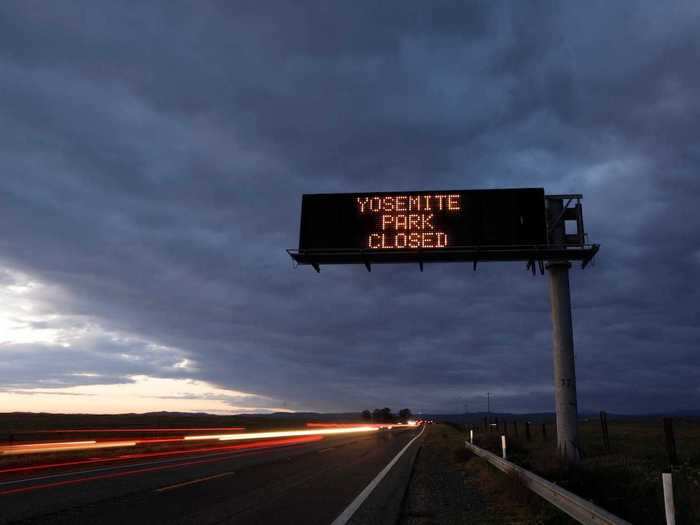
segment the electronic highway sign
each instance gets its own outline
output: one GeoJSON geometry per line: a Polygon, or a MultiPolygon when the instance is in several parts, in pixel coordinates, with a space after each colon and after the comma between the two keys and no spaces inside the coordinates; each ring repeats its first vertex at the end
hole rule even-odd
{"type": "Polygon", "coordinates": [[[468,247],[545,245],[546,241],[545,208],[544,190],[540,188],[519,189],[436,191],[369,193],[319,194],[302,195],[302,204],[299,251],[360,250],[372,252],[391,251],[422,251],[468,247]]]}
{"type": "Polygon", "coordinates": [[[598,250],[598,245],[585,244],[580,194],[546,195],[543,188],[518,188],[510,189],[314,194],[302,195],[299,248],[287,251],[298,264],[310,264],[318,271],[323,264],[364,264],[369,271],[373,263],[419,263],[422,271],[424,262],[456,262],[473,261],[475,270],[478,262],[497,261],[525,261],[529,269],[535,272],[535,262],[544,273],[544,262],[580,260],[585,267],[598,250]],[[570,221],[575,227],[575,234],[567,234],[564,223],[570,221]]]}

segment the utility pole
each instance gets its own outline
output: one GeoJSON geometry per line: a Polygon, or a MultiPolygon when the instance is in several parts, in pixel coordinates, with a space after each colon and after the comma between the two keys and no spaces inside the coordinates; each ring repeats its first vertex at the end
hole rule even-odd
{"type": "MultiPolygon", "coordinates": [[[[546,266],[549,276],[549,290],[551,307],[553,350],[553,360],[555,391],[557,442],[558,453],[569,463],[575,463],[581,460],[577,432],[577,403],[572,318],[569,278],[570,261],[549,261],[546,266]]],[[[550,225],[550,245],[565,245],[566,234],[564,220],[564,205],[562,199],[548,199],[548,221],[550,225]]]]}

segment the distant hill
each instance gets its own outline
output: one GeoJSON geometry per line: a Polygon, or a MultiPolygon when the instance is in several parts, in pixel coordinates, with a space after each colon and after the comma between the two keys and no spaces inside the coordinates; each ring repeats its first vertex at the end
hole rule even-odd
{"type": "MultiPolygon", "coordinates": [[[[308,422],[363,422],[360,412],[321,413],[317,412],[283,412],[252,414],[220,415],[198,412],[160,412],[116,414],[63,414],[20,412],[0,413],[0,429],[4,428],[18,430],[23,429],[83,427],[85,426],[106,427],[116,424],[135,427],[152,426],[164,427],[171,426],[244,426],[250,428],[262,426],[269,427],[276,425],[287,427],[302,425],[308,422]]],[[[416,414],[417,418],[461,424],[482,424],[487,412],[454,414],[426,413],[416,414]]],[[[657,419],[664,417],[687,418],[700,418],[700,409],[670,411],[666,413],[632,414],[608,413],[608,420],[657,419]]],[[[554,422],[556,415],[552,412],[520,413],[501,413],[491,412],[491,419],[527,421],[533,423],[554,422]]],[[[599,412],[584,411],[579,414],[580,419],[599,418],[599,412]]]]}
{"type": "Polygon", "coordinates": [[[308,422],[362,422],[360,413],[346,413],[324,414],[311,412],[225,415],[218,415],[203,413],[173,412],[162,412],[115,414],[63,414],[20,412],[0,413],[0,441],[4,438],[3,434],[18,432],[36,432],[55,429],[83,429],[87,428],[100,429],[117,427],[122,428],[130,428],[217,427],[238,426],[250,429],[290,428],[302,427],[308,422]]]}
{"type": "MultiPolygon", "coordinates": [[[[671,411],[664,413],[634,414],[627,414],[607,413],[608,420],[635,419],[656,419],[664,417],[687,418],[696,418],[700,417],[700,409],[695,410],[685,410],[671,411]]],[[[442,421],[460,424],[474,424],[483,422],[483,418],[490,414],[483,412],[474,412],[476,413],[456,414],[428,414],[424,413],[419,416],[423,419],[429,419],[437,421],[442,421]]],[[[493,412],[489,415],[493,419],[506,420],[530,421],[532,423],[552,422],[556,419],[554,412],[520,413],[500,413],[493,412]]],[[[599,418],[599,412],[584,411],[579,413],[579,419],[599,418]]]]}

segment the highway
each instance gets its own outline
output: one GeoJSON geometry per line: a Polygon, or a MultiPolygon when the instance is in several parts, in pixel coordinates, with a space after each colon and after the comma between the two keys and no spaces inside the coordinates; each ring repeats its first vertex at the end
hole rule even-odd
{"type": "Polygon", "coordinates": [[[422,440],[421,429],[396,429],[346,435],[307,436],[207,448],[180,454],[104,460],[98,457],[72,465],[10,471],[0,469],[0,523],[133,524],[207,524],[211,523],[266,524],[284,523],[329,524],[341,517],[336,523],[379,523],[395,520],[410,473],[411,462],[422,440]],[[384,469],[386,475],[379,483],[371,484],[384,469]],[[367,498],[360,501],[356,498],[364,491],[367,498]],[[390,469],[385,468],[404,450],[390,469]]]}

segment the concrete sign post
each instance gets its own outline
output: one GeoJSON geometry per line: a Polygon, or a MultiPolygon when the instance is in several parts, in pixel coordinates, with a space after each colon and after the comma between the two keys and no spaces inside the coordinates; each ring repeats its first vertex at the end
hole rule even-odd
{"type": "MultiPolygon", "coordinates": [[[[577,434],[577,399],[572,319],[569,279],[570,263],[566,261],[548,262],[546,266],[549,277],[549,285],[552,325],[553,358],[557,438],[557,447],[560,455],[570,463],[575,463],[581,460],[577,434]]],[[[553,224],[550,234],[550,244],[563,246],[565,238],[565,228],[563,220],[553,224]]],[[[559,200],[548,200],[550,220],[555,219],[563,214],[563,202],[559,200]]]]}

